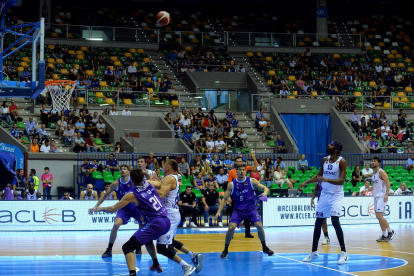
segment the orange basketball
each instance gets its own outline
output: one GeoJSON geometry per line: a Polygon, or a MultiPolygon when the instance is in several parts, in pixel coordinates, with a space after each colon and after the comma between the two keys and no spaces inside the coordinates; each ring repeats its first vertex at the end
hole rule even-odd
{"type": "Polygon", "coordinates": [[[170,14],[169,13],[165,11],[162,11],[158,13],[156,17],[157,23],[161,25],[161,26],[165,26],[169,24],[171,20],[170,14]]]}

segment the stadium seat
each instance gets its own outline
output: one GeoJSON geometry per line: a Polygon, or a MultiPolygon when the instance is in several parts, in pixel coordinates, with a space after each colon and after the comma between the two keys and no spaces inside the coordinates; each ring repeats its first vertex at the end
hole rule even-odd
{"type": "Polygon", "coordinates": [[[103,140],[100,138],[95,138],[95,141],[96,145],[105,145],[105,143],[101,141],[103,140]]]}

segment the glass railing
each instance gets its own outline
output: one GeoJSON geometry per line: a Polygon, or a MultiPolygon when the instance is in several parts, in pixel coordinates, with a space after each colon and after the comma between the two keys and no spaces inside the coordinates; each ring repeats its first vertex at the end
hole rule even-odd
{"type": "Polygon", "coordinates": [[[142,43],[161,43],[173,39],[176,43],[184,44],[226,46],[246,46],[269,47],[334,47],[357,48],[365,48],[366,37],[358,34],[340,34],[290,33],[248,32],[217,32],[212,30],[208,32],[190,31],[169,31],[157,29],[146,29],[142,27],[133,28],[98,26],[72,25],[46,24],[46,37],[58,38],[112,41],[132,41],[142,43]]]}

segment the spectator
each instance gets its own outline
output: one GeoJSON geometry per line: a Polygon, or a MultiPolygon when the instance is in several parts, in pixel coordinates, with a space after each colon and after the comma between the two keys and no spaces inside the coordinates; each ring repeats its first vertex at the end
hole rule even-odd
{"type": "Polygon", "coordinates": [[[398,140],[403,141],[407,140],[408,139],[409,139],[410,134],[409,130],[406,129],[406,126],[402,126],[400,130],[399,129],[398,140]]]}
{"type": "Polygon", "coordinates": [[[407,159],[406,167],[404,168],[407,168],[405,169],[409,171],[414,169],[414,154],[411,154],[411,158],[407,159]]]}
{"type": "Polygon", "coordinates": [[[196,176],[193,181],[194,189],[204,190],[205,186],[204,179],[203,181],[203,176],[202,172],[200,172],[195,175],[196,176]]]}
{"type": "Polygon", "coordinates": [[[371,182],[372,180],[373,172],[372,168],[371,168],[369,163],[366,163],[365,167],[362,171],[363,181],[366,182],[364,181],[369,181],[371,182]]]}
{"type": "Polygon", "coordinates": [[[14,100],[11,100],[11,104],[9,108],[9,113],[11,117],[11,119],[15,122],[20,121],[18,122],[22,122],[23,119],[22,118],[17,115],[19,115],[18,113],[18,109],[17,105],[16,105],[14,100]]]}
{"type": "Polygon", "coordinates": [[[216,154],[214,154],[213,159],[210,163],[213,173],[217,174],[222,166],[223,166],[221,161],[219,160],[219,156],[216,154]]]}
{"type": "Polygon", "coordinates": [[[37,134],[39,135],[40,142],[42,142],[42,140],[47,139],[48,139],[50,135],[48,134],[47,133],[45,129],[45,125],[43,124],[40,126],[42,127],[37,130],[37,134]]]}
{"type": "Polygon", "coordinates": [[[45,167],[44,169],[45,173],[43,174],[42,174],[41,178],[43,186],[43,200],[51,200],[51,189],[53,181],[53,175],[49,173],[49,167],[45,167]]]}
{"type": "MultiPolygon", "coordinates": [[[[221,136],[218,136],[218,140],[214,142],[214,148],[216,153],[227,153],[227,146],[224,141],[223,141],[221,136]]],[[[246,138],[238,138],[241,139],[248,139],[246,138]]],[[[245,130],[243,129],[242,129],[243,131],[245,130]]],[[[241,140],[244,141],[246,140],[241,140]]],[[[242,137],[241,135],[240,137],[242,137]]]]}
{"type": "Polygon", "coordinates": [[[262,119],[263,118],[264,120],[264,109],[262,109],[264,108],[260,109],[260,111],[256,114],[255,123],[257,130],[259,127],[259,123],[262,119]]]}
{"type": "Polygon", "coordinates": [[[50,143],[49,139],[46,139],[44,144],[40,147],[40,152],[46,153],[50,153],[50,143]]]}
{"type": "Polygon", "coordinates": [[[35,153],[39,152],[39,148],[38,143],[36,138],[32,139],[32,142],[30,148],[30,152],[35,153]]]}
{"type": "Polygon", "coordinates": [[[174,124],[180,121],[181,118],[179,112],[176,111],[176,107],[174,106],[172,106],[171,111],[168,112],[168,114],[171,114],[171,117],[174,123],[174,124]]]}
{"type": "Polygon", "coordinates": [[[190,172],[189,164],[186,162],[185,157],[181,157],[180,162],[179,164],[178,162],[178,171],[180,174],[185,176],[188,177],[190,172]]]}
{"type": "Polygon", "coordinates": [[[174,49],[172,49],[167,55],[166,60],[167,58],[167,63],[168,63],[173,67],[175,68],[175,65],[177,62],[178,55],[174,49]]]}
{"type": "Polygon", "coordinates": [[[395,193],[395,195],[410,195],[412,193],[411,190],[408,189],[406,183],[404,182],[402,182],[400,186],[401,187],[397,189],[395,193]]]}
{"type": "Polygon", "coordinates": [[[198,226],[194,223],[197,221],[198,214],[198,210],[196,202],[196,197],[192,190],[191,186],[187,186],[184,192],[180,193],[179,198],[178,204],[180,212],[182,225],[183,227],[187,227],[187,223],[185,218],[185,214],[186,212],[190,212],[192,214],[192,218],[190,223],[190,227],[196,227],[198,226]]]}
{"type": "Polygon", "coordinates": [[[154,163],[153,162],[154,155],[153,152],[149,152],[149,155],[146,159],[146,168],[149,169],[150,164],[154,163]]]}
{"type": "Polygon", "coordinates": [[[111,153],[106,161],[106,170],[109,171],[109,170],[113,173],[114,171],[118,171],[119,169],[119,165],[117,159],[115,159],[115,155],[112,153],[111,153]]]}
{"type": "Polygon", "coordinates": [[[366,121],[365,122],[365,117],[362,117],[360,121],[358,123],[358,128],[359,126],[358,133],[360,129],[361,130],[362,130],[363,133],[367,133],[368,131],[368,125],[366,121]]]}
{"type": "Polygon", "coordinates": [[[188,115],[186,112],[183,117],[183,115],[181,115],[181,118],[179,122],[181,126],[185,129],[190,129],[192,128],[192,124],[190,118],[189,120],[188,115]]]}
{"type": "Polygon", "coordinates": [[[281,170],[281,166],[277,164],[276,169],[274,172],[274,182],[275,184],[279,184],[280,188],[282,188],[282,185],[285,183],[289,184],[290,182],[288,178],[286,177],[286,173],[281,170]]]}
{"type": "Polygon", "coordinates": [[[229,154],[225,154],[225,161],[224,159],[223,164],[224,172],[226,173],[230,170],[234,168],[234,166],[233,162],[230,158],[230,155],[229,154]]]}
{"type": "Polygon", "coordinates": [[[179,124],[179,122],[176,122],[174,126],[173,125],[173,130],[175,134],[175,138],[181,138],[182,134],[182,130],[183,131],[179,124]]]}
{"type": "Polygon", "coordinates": [[[263,165],[263,166],[265,170],[269,167],[271,168],[271,172],[273,173],[274,171],[274,167],[270,157],[268,157],[270,156],[266,157],[265,161],[263,165]]]}
{"type": "Polygon", "coordinates": [[[406,153],[414,153],[413,145],[412,142],[408,142],[408,144],[404,151],[406,153]]]}
{"type": "Polygon", "coordinates": [[[107,142],[109,138],[109,134],[106,131],[106,124],[104,123],[102,118],[99,118],[99,120],[97,124],[96,125],[97,134],[97,138],[101,138],[101,140],[105,143],[107,142]]]}
{"type": "Polygon", "coordinates": [[[189,149],[193,149],[194,145],[192,138],[192,133],[190,132],[190,128],[186,128],[185,131],[185,133],[183,135],[183,139],[186,144],[191,148],[189,149]]]}
{"type": "Polygon", "coordinates": [[[371,137],[370,146],[370,153],[381,153],[381,149],[378,142],[376,141],[376,137],[374,136],[371,137]]]}
{"type": "Polygon", "coordinates": [[[101,87],[100,82],[97,78],[97,76],[94,76],[93,80],[91,82],[91,87],[93,91],[97,91],[101,90],[101,87]]]}
{"type": "MultiPolygon", "coordinates": [[[[106,193],[110,191],[110,188],[112,183],[110,182],[106,182],[105,185],[105,190],[102,191],[100,195],[100,197],[104,196],[106,193]]],[[[106,196],[106,200],[116,200],[117,198],[116,192],[114,191],[112,191],[112,194],[107,197],[106,196]]]]}
{"type": "Polygon", "coordinates": [[[29,119],[30,120],[25,123],[25,133],[30,141],[31,140],[30,136],[35,134],[36,130],[36,125],[34,121],[32,116],[30,116],[29,119]]]}
{"type": "Polygon", "coordinates": [[[84,134],[85,128],[85,124],[83,122],[81,116],[80,118],[79,116],[78,121],[79,122],[75,123],[76,130],[75,131],[76,133],[80,133],[82,135],[84,134]]]}
{"type": "Polygon", "coordinates": [[[94,172],[93,171],[93,165],[90,163],[88,158],[85,158],[83,164],[81,166],[81,171],[84,175],[85,173],[88,180],[90,173],[94,172]]]}
{"type": "Polygon", "coordinates": [[[86,191],[81,191],[80,198],[80,200],[98,200],[98,196],[97,191],[94,191],[93,189],[93,185],[91,184],[87,184],[87,186],[86,191]]]}
{"type": "Polygon", "coordinates": [[[275,142],[275,153],[287,153],[286,147],[284,142],[281,138],[281,136],[279,133],[277,136],[277,140],[275,142]]]}
{"type": "Polygon", "coordinates": [[[287,168],[281,157],[277,157],[276,162],[277,163],[273,166],[276,167],[276,165],[279,165],[284,172],[287,172],[287,168]]]}
{"type": "MultiPolygon", "coordinates": [[[[200,207],[204,209],[204,225],[205,227],[209,227],[209,216],[210,212],[217,212],[219,206],[221,202],[221,199],[218,192],[214,189],[214,184],[210,182],[210,183],[207,184],[207,189],[202,192],[202,196],[201,200],[202,206],[200,207]],[[219,205],[215,205],[217,200],[219,205]]],[[[221,213],[218,219],[218,226],[222,227],[223,226],[222,221],[222,216],[221,213]]]]}
{"type": "Polygon", "coordinates": [[[202,165],[200,155],[197,154],[193,160],[191,160],[190,165],[192,175],[196,176],[199,172],[201,172],[203,164],[202,165]]]}
{"type": "Polygon", "coordinates": [[[148,169],[154,171],[154,172],[161,169],[160,168],[160,167],[157,157],[153,157],[153,161],[152,162],[149,166],[148,169]]]}
{"type": "Polygon", "coordinates": [[[86,152],[87,150],[86,143],[81,135],[80,131],[79,133],[78,131],[74,140],[74,144],[73,151],[76,152],[86,152]]]}
{"type": "Polygon", "coordinates": [[[120,142],[116,142],[114,149],[114,152],[117,153],[126,153],[126,152],[122,147],[120,142]]]}
{"type": "Polygon", "coordinates": [[[216,175],[216,181],[219,188],[224,190],[225,192],[227,189],[228,177],[226,173],[225,175],[225,171],[224,168],[220,168],[219,170],[219,174],[216,175]]]}
{"type": "Polygon", "coordinates": [[[259,169],[259,165],[257,168],[252,168],[252,171],[250,173],[250,178],[255,179],[259,182],[260,182],[261,178],[261,177],[260,173],[261,169],[259,169]]]}
{"type": "Polygon", "coordinates": [[[206,143],[207,151],[205,152],[209,153],[212,153],[214,149],[214,141],[212,141],[212,137],[210,136],[211,135],[207,136],[207,140],[206,143]]]}
{"type": "Polygon", "coordinates": [[[16,175],[13,180],[12,184],[12,188],[14,192],[17,192],[20,197],[27,188],[26,183],[26,179],[24,176],[24,170],[22,169],[17,169],[16,171],[16,175]]]}
{"type": "Polygon", "coordinates": [[[358,165],[356,165],[353,172],[352,173],[352,178],[351,182],[355,188],[358,182],[362,182],[363,176],[362,172],[360,170],[360,166],[358,165]]]}
{"type": "Polygon", "coordinates": [[[364,134],[363,139],[361,142],[363,146],[365,154],[366,153],[370,153],[370,139],[369,141],[366,134],[365,136],[364,134]]]}
{"type": "Polygon", "coordinates": [[[394,139],[398,139],[398,136],[399,132],[397,124],[396,125],[395,121],[391,127],[391,134],[394,139]]]}
{"type": "Polygon", "coordinates": [[[74,129],[73,129],[71,124],[68,124],[65,130],[64,131],[63,135],[64,141],[64,145],[66,148],[67,143],[71,144],[75,134],[74,129]]]}
{"type": "Polygon", "coordinates": [[[311,169],[308,164],[308,161],[304,158],[306,157],[304,153],[303,155],[302,153],[301,158],[298,162],[298,170],[301,170],[303,173],[304,175],[305,171],[306,170],[311,170],[311,169]]]}
{"type": "Polygon", "coordinates": [[[59,200],[74,200],[72,199],[74,198],[70,197],[70,193],[66,191],[63,193],[63,197],[59,200]]]}
{"type": "Polygon", "coordinates": [[[357,113],[357,111],[355,108],[353,111],[353,114],[351,114],[351,124],[355,131],[358,132],[360,117],[357,113]]]}
{"type": "Polygon", "coordinates": [[[133,61],[131,61],[130,64],[127,69],[127,72],[131,78],[132,76],[137,77],[138,73],[137,75],[137,67],[135,66],[133,61]]]}
{"type": "Polygon", "coordinates": [[[212,183],[217,190],[219,187],[216,180],[215,175],[214,173],[210,173],[207,175],[207,179],[203,179],[204,181],[205,189],[207,189],[207,185],[210,183],[212,183]]]}
{"type": "Polygon", "coordinates": [[[235,132],[238,130],[239,126],[239,121],[236,119],[234,113],[232,117],[232,118],[229,123],[230,123],[230,125],[233,129],[234,133],[235,132]]]}
{"type": "Polygon", "coordinates": [[[274,138],[270,135],[272,135],[272,131],[273,131],[271,127],[271,123],[269,120],[266,124],[266,126],[262,128],[262,138],[263,142],[265,142],[269,140],[271,140],[274,138]]]}
{"type": "Polygon", "coordinates": [[[25,140],[22,139],[22,134],[17,127],[17,124],[15,123],[13,123],[13,127],[14,128],[10,129],[10,134],[22,143],[25,144],[25,140]]]}
{"type": "Polygon", "coordinates": [[[112,110],[111,110],[109,115],[116,116],[118,115],[118,111],[117,113],[115,106],[113,106],[112,110]]]}
{"type": "Polygon", "coordinates": [[[92,121],[92,117],[90,116],[87,117],[87,123],[86,121],[85,128],[86,132],[84,133],[86,138],[90,137],[91,135],[95,135],[97,133],[97,129],[96,124],[92,121]]]}
{"type": "Polygon", "coordinates": [[[389,126],[388,127],[388,123],[389,122],[385,121],[383,126],[381,128],[381,138],[384,140],[388,140],[386,141],[390,140],[391,136],[390,137],[391,131],[391,130],[389,126]]]}
{"type": "Polygon", "coordinates": [[[403,113],[403,109],[400,109],[399,111],[398,120],[398,124],[400,127],[405,126],[406,126],[406,118],[410,117],[407,114],[403,113]]]}
{"type": "Polygon", "coordinates": [[[265,172],[262,177],[261,180],[262,183],[266,184],[266,185],[269,189],[274,182],[273,177],[273,173],[271,168],[270,167],[266,167],[265,172]]]}
{"type": "Polygon", "coordinates": [[[397,153],[397,147],[396,143],[394,139],[394,137],[391,137],[390,141],[389,141],[387,146],[388,150],[388,153],[397,153]]]}
{"type": "Polygon", "coordinates": [[[289,94],[289,92],[287,88],[287,86],[283,86],[279,93],[281,99],[282,98],[287,98],[289,94]]]}
{"type": "Polygon", "coordinates": [[[61,139],[63,131],[67,128],[67,123],[65,119],[65,116],[61,116],[59,121],[57,123],[57,131],[59,135],[59,139],[61,139]]]}
{"type": "Polygon", "coordinates": [[[369,190],[371,183],[371,181],[369,180],[365,180],[364,186],[361,187],[359,192],[359,196],[371,196],[372,194],[373,193],[369,190]]]}
{"type": "Polygon", "coordinates": [[[101,150],[100,146],[97,145],[95,141],[94,135],[92,134],[90,134],[89,138],[85,140],[85,144],[86,152],[98,152],[98,149],[101,150]]]}

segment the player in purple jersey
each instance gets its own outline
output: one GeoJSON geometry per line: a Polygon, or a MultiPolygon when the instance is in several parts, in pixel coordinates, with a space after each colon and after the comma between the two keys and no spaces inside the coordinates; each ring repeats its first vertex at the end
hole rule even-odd
{"type": "MultiPolygon", "coordinates": [[[[122,177],[112,183],[109,191],[102,195],[96,204],[95,207],[90,210],[90,214],[91,213],[104,202],[105,199],[115,191],[119,200],[121,200],[123,196],[129,192],[133,187],[131,180],[129,171],[127,165],[122,165],[120,173],[122,177]]],[[[112,257],[112,248],[115,241],[117,237],[117,232],[120,226],[128,223],[128,221],[132,218],[140,220],[140,216],[133,212],[133,206],[134,205],[130,204],[118,211],[116,216],[112,230],[110,235],[108,247],[102,256],[103,258],[112,257]]],[[[138,252],[141,250],[137,248],[138,252]]]]}
{"type": "Polygon", "coordinates": [[[100,207],[94,208],[97,212],[101,211],[113,213],[129,205],[133,205],[133,214],[138,217],[142,216],[145,224],[136,231],[132,236],[129,241],[125,243],[122,247],[123,252],[125,256],[129,271],[129,275],[136,276],[135,257],[134,250],[135,250],[145,244],[148,252],[153,259],[156,259],[156,253],[153,241],[157,239],[161,236],[167,233],[170,228],[170,222],[167,211],[155,188],[150,183],[143,181],[144,173],[138,169],[131,172],[131,178],[133,187],[130,192],[123,196],[121,200],[113,206],[107,207],[100,207]]]}
{"type": "Polygon", "coordinates": [[[254,188],[258,188],[264,191],[259,197],[266,196],[269,191],[267,187],[262,185],[255,179],[246,177],[246,165],[239,165],[237,168],[237,178],[229,183],[224,197],[221,201],[220,205],[215,217],[216,221],[220,215],[222,210],[226,203],[229,196],[231,195],[234,206],[234,210],[230,220],[229,228],[226,234],[225,243],[225,248],[220,257],[224,259],[227,258],[229,245],[232,239],[235,228],[246,218],[257,227],[259,238],[262,244],[263,252],[270,256],[275,253],[266,246],[265,235],[260,216],[257,211],[256,206],[256,200],[254,188]]]}

